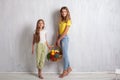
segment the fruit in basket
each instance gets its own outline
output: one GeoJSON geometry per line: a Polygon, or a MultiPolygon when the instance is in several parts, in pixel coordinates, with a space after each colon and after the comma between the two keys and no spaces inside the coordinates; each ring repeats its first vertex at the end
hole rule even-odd
{"type": "Polygon", "coordinates": [[[53,53],[52,51],[51,55],[55,55],[54,51],[53,53]]]}
{"type": "Polygon", "coordinates": [[[54,56],[52,55],[50,55],[50,60],[53,60],[54,58],[54,56]]]}
{"type": "Polygon", "coordinates": [[[55,51],[56,50],[52,50],[50,51],[54,53],[55,51]]]}
{"type": "Polygon", "coordinates": [[[54,49],[50,50],[48,54],[47,55],[47,59],[54,62],[59,61],[62,57],[61,49],[59,48],[56,49],[55,47],[54,49]]]}
{"type": "Polygon", "coordinates": [[[55,50],[52,50],[51,53],[51,55],[55,55],[55,50]]]}
{"type": "Polygon", "coordinates": [[[59,58],[59,54],[57,52],[55,55],[55,58],[59,58]]]}
{"type": "Polygon", "coordinates": [[[57,57],[56,59],[55,57],[53,61],[57,61],[57,57]]]}
{"type": "Polygon", "coordinates": [[[55,53],[59,53],[59,50],[55,50],[55,53]]]}
{"type": "Polygon", "coordinates": [[[48,61],[50,58],[50,51],[47,56],[48,61]]]}

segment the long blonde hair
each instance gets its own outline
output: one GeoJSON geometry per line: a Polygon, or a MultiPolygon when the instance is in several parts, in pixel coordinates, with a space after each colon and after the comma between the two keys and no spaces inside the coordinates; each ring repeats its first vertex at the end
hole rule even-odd
{"type": "Polygon", "coordinates": [[[44,25],[42,28],[43,30],[45,25],[45,24],[43,19],[40,19],[37,21],[35,33],[33,37],[33,44],[36,43],[38,43],[40,40],[40,27],[38,25],[40,21],[42,21],[44,25]]]}
{"type": "Polygon", "coordinates": [[[71,20],[69,9],[65,6],[63,6],[60,10],[60,21],[63,21],[68,22],[66,21],[71,20]],[[65,18],[62,16],[62,11],[64,8],[67,12],[67,14],[65,18]]]}

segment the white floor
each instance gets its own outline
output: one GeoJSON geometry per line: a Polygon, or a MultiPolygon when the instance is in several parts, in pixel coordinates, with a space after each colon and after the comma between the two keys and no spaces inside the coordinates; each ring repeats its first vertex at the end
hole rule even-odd
{"type": "MultiPolygon", "coordinates": [[[[43,80],[115,80],[116,75],[113,73],[72,73],[66,77],[62,79],[58,78],[59,74],[51,73],[45,73],[43,74],[44,78],[43,80]]],[[[37,73],[0,73],[0,80],[41,80],[37,77],[37,73]]],[[[118,80],[120,80],[119,78],[118,80]]]]}

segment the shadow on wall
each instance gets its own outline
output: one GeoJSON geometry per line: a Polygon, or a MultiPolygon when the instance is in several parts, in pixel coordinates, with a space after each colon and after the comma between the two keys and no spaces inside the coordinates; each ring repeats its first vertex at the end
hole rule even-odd
{"type": "MultiPolygon", "coordinates": [[[[31,48],[32,44],[33,32],[32,27],[30,24],[26,25],[25,25],[22,31],[20,36],[19,49],[19,57],[20,61],[19,59],[20,63],[20,65],[19,63],[17,67],[21,68],[20,69],[20,71],[33,72],[34,72],[36,67],[35,64],[35,57],[34,55],[33,57],[31,48]]],[[[35,55],[35,53],[33,54],[35,55]]]]}
{"type": "MultiPolygon", "coordinates": [[[[51,43],[54,44],[56,40],[56,34],[58,30],[59,16],[59,10],[55,10],[52,14],[51,17],[52,15],[52,21],[53,19],[52,23],[53,22],[52,24],[54,33],[53,32],[52,41],[51,43]]],[[[52,69],[52,66],[55,70],[56,71],[59,73],[59,71],[60,73],[63,68],[63,60],[62,60],[58,62],[50,62],[46,60],[45,66],[46,68],[50,68],[51,67],[52,69]]]]}

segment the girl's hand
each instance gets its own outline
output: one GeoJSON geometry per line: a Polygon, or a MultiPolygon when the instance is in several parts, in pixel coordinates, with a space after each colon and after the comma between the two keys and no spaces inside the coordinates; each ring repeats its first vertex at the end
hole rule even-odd
{"type": "Polygon", "coordinates": [[[32,45],[32,54],[34,54],[34,47],[32,45]]]}
{"type": "Polygon", "coordinates": [[[54,44],[54,47],[58,46],[57,45],[57,40],[54,44]]]}
{"type": "Polygon", "coordinates": [[[57,46],[60,47],[60,39],[58,39],[57,42],[57,46]]]}
{"type": "Polygon", "coordinates": [[[34,54],[34,50],[32,50],[32,54],[34,54]]]}
{"type": "Polygon", "coordinates": [[[55,46],[48,46],[48,49],[51,49],[55,46]]]}

